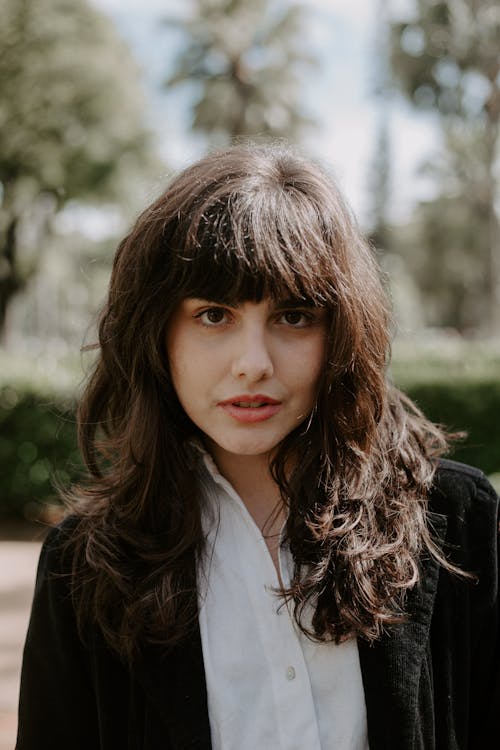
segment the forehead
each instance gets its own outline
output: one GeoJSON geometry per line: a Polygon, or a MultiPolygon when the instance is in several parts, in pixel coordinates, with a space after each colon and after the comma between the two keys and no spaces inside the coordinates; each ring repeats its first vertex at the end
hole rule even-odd
{"type": "Polygon", "coordinates": [[[265,296],[258,300],[249,299],[241,299],[237,300],[233,299],[229,301],[225,298],[219,296],[215,297],[206,297],[192,296],[184,297],[179,303],[179,307],[211,306],[219,306],[230,307],[239,310],[249,309],[259,307],[271,309],[308,308],[322,307],[310,300],[291,296],[287,294],[283,297],[265,296]]]}

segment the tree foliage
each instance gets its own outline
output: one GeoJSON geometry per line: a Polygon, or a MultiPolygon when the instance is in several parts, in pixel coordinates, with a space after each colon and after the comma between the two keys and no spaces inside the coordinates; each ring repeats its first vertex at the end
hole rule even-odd
{"type": "Polygon", "coordinates": [[[127,167],[143,158],[147,150],[147,139],[142,122],[143,105],[137,70],[126,48],[109,20],[83,0],[3,0],[0,6],[0,181],[1,194],[0,215],[0,327],[3,322],[8,302],[36,269],[41,248],[55,214],[69,199],[110,196],[127,167]]]}
{"type": "MultiPolygon", "coordinates": [[[[441,276],[445,296],[451,300],[446,316],[449,320],[455,306],[454,320],[459,327],[465,319],[471,320],[471,308],[482,309],[491,332],[500,332],[500,233],[495,205],[498,193],[496,172],[500,127],[500,6],[497,0],[417,0],[412,20],[394,23],[392,27],[392,68],[401,89],[416,107],[435,111],[441,119],[446,156],[438,173],[441,194],[435,205],[422,206],[418,214],[422,222],[422,253],[429,252],[422,265],[429,268],[428,281],[432,287],[441,276]],[[457,287],[454,280],[457,267],[468,274],[457,287]],[[460,297],[467,312],[460,313],[460,297]],[[482,285],[475,281],[478,274],[483,278],[482,285]]],[[[475,326],[481,324],[476,315],[475,326]]]]}
{"type": "Polygon", "coordinates": [[[497,0],[417,0],[415,17],[411,20],[392,24],[393,45],[392,58],[394,71],[403,89],[416,105],[425,108],[436,108],[444,115],[456,115],[463,117],[484,115],[491,122],[498,123],[500,112],[500,93],[498,77],[500,70],[500,7],[497,0]]]}
{"type": "Polygon", "coordinates": [[[372,92],[377,103],[377,118],[375,134],[375,148],[369,174],[369,184],[371,199],[371,221],[370,240],[379,251],[390,251],[391,235],[389,225],[389,209],[391,186],[391,143],[389,114],[392,91],[389,58],[389,34],[388,11],[386,0],[376,0],[376,19],[373,31],[375,40],[372,70],[373,84],[372,92]]]}
{"type": "Polygon", "coordinates": [[[212,139],[223,143],[239,136],[259,136],[295,138],[300,130],[311,122],[303,111],[301,82],[305,68],[314,63],[313,57],[304,50],[302,40],[305,17],[299,5],[287,5],[271,0],[193,0],[191,13],[184,19],[167,19],[167,23],[181,29],[186,42],[176,61],[175,70],[165,83],[166,87],[189,83],[195,87],[192,129],[209,135],[212,139]]]}
{"type": "Polygon", "coordinates": [[[421,321],[427,327],[442,327],[454,329],[465,335],[472,334],[480,328],[488,313],[488,298],[485,290],[488,284],[480,258],[488,254],[487,236],[476,231],[478,222],[472,204],[464,204],[460,197],[441,195],[436,199],[420,203],[411,224],[395,229],[395,236],[405,260],[406,271],[417,285],[421,302],[421,321]]]}

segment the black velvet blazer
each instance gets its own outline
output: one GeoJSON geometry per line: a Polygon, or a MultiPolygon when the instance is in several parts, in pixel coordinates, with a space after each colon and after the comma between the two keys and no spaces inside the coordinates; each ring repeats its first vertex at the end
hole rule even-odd
{"type": "MultiPolygon", "coordinates": [[[[447,554],[462,567],[479,575],[476,583],[450,576],[431,559],[422,560],[422,581],[411,591],[408,602],[409,619],[373,645],[358,642],[366,702],[370,750],[478,750],[500,747],[500,650],[498,580],[498,498],[480,471],[445,460],[440,465],[430,499],[430,521],[447,554]]],[[[109,651],[98,631],[85,649],[78,638],[66,577],[56,575],[60,570],[58,550],[65,526],[50,532],[42,550],[29,629],[25,647],[21,688],[17,750],[207,750],[211,747],[204,670],[199,632],[186,644],[168,653],[158,647],[148,646],[132,674],[109,651]]],[[[252,706],[242,706],[242,711],[252,711],[252,706]]]]}

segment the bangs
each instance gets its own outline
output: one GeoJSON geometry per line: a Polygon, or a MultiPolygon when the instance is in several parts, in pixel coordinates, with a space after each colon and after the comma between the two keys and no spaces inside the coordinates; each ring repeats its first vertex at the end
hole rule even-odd
{"type": "Polygon", "coordinates": [[[173,262],[176,267],[176,292],[179,297],[197,297],[216,300],[229,304],[246,301],[258,302],[267,297],[281,300],[293,299],[316,306],[323,306],[334,301],[336,295],[332,277],[333,250],[331,240],[316,208],[303,194],[297,195],[285,190],[279,192],[262,190],[262,185],[260,191],[214,197],[198,206],[183,223],[187,231],[176,238],[173,262]]]}

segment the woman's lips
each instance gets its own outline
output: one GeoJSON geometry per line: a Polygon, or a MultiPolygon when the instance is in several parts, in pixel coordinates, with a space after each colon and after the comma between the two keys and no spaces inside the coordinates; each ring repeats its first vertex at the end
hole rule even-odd
{"type": "Polygon", "coordinates": [[[255,395],[250,396],[238,396],[229,400],[223,401],[218,404],[225,412],[238,421],[244,423],[254,423],[264,421],[275,415],[281,409],[281,402],[265,396],[255,395]]]}

